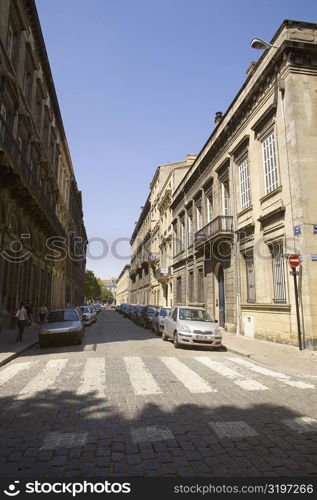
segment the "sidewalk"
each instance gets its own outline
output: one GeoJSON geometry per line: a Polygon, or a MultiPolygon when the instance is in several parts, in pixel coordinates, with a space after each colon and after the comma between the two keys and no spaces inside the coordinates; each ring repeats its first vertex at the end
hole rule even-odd
{"type": "Polygon", "coordinates": [[[298,347],[277,343],[255,339],[222,331],[223,340],[223,344],[227,349],[229,353],[240,355],[271,368],[277,370],[282,370],[288,374],[295,375],[295,374],[317,379],[317,351],[312,351],[307,349],[300,351],[298,347]]]}
{"type": "Polygon", "coordinates": [[[16,338],[18,333],[18,329],[11,329],[3,331],[0,335],[0,366],[4,365],[22,353],[27,349],[37,344],[38,340],[38,333],[40,329],[40,325],[33,322],[33,326],[25,328],[22,342],[16,342],[16,338]]]}

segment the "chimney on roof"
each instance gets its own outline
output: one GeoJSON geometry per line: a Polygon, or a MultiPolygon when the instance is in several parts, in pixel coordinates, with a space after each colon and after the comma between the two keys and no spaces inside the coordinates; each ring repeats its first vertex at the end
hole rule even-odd
{"type": "Polygon", "coordinates": [[[186,161],[187,165],[192,165],[194,162],[197,156],[197,155],[190,154],[186,154],[186,161]]]}
{"type": "Polygon", "coordinates": [[[248,67],[246,71],[247,78],[248,78],[253,75],[253,74],[255,71],[255,67],[257,63],[258,62],[252,61],[248,67]]]}
{"type": "Polygon", "coordinates": [[[215,119],[214,121],[216,126],[218,126],[218,125],[222,120],[223,113],[219,111],[215,113],[215,119]]]}

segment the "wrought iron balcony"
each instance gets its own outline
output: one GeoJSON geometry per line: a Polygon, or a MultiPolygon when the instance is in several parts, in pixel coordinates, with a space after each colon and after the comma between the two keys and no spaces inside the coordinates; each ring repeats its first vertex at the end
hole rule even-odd
{"type": "Polygon", "coordinates": [[[47,195],[43,190],[43,186],[40,185],[36,174],[27,161],[17,142],[13,137],[9,131],[8,128],[1,115],[0,116],[0,149],[5,153],[5,163],[11,166],[11,168],[15,174],[19,176],[21,186],[26,189],[32,200],[36,205],[40,207],[41,211],[49,222],[54,232],[58,235],[64,235],[65,231],[56,214],[56,207],[54,203],[51,203],[47,195]]]}
{"type": "Polygon", "coordinates": [[[233,216],[218,216],[198,231],[196,232],[194,237],[195,247],[197,247],[204,244],[205,242],[213,240],[213,239],[222,235],[226,237],[233,235],[233,216]]]}
{"type": "Polygon", "coordinates": [[[159,267],[155,272],[155,276],[158,281],[164,281],[168,279],[171,275],[171,268],[169,267],[159,267]]]}

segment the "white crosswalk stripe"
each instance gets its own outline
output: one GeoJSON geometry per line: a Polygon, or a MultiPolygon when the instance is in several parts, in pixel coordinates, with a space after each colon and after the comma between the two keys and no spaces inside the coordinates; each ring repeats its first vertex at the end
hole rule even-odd
{"type": "Polygon", "coordinates": [[[48,361],[44,368],[19,392],[18,398],[21,400],[34,396],[36,393],[47,390],[52,388],[58,376],[62,370],[66,366],[68,359],[57,359],[48,361]]]}
{"type": "Polygon", "coordinates": [[[208,357],[199,357],[195,357],[195,359],[212,370],[226,378],[233,380],[234,383],[243,389],[249,391],[263,390],[267,390],[269,388],[254,380],[245,377],[237,371],[233,370],[222,363],[215,361],[208,357]]]}
{"type": "Polygon", "coordinates": [[[200,393],[217,392],[216,389],[212,388],[209,383],[197,374],[191,369],[177,359],[173,357],[161,357],[159,358],[167,367],[178,379],[190,392],[195,393],[200,393]]]}
{"type": "Polygon", "coordinates": [[[31,366],[33,364],[30,362],[23,362],[19,363],[13,364],[7,367],[0,372],[0,386],[3,385],[22,371],[31,366]]]}
{"type": "Polygon", "coordinates": [[[105,358],[88,358],[85,363],[80,381],[80,384],[77,390],[77,395],[86,395],[93,392],[94,397],[103,398],[105,395],[105,358]]]}
{"type": "Polygon", "coordinates": [[[125,365],[127,371],[134,391],[136,395],[143,395],[158,394],[162,393],[161,389],[156,383],[153,377],[149,371],[140,357],[134,356],[129,357],[123,357],[125,365]]]}
{"type": "Polygon", "coordinates": [[[291,380],[291,377],[285,374],[268,369],[264,367],[261,367],[243,359],[232,357],[225,357],[230,361],[260,374],[274,378],[290,386],[305,389],[314,389],[314,385],[304,382],[291,380]]]}

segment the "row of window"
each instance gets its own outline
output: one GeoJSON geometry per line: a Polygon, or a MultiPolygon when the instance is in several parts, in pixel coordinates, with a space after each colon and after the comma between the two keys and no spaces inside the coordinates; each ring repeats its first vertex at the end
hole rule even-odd
{"type": "MultiPolygon", "coordinates": [[[[273,303],[287,303],[287,296],[285,276],[285,265],[283,255],[283,247],[282,242],[277,242],[270,247],[272,258],[272,272],[273,294],[273,303]]],[[[187,273],[187,286],[188,294],[187,298],[189,303],[197,302],[200,303],[205,303],[204,290],[204,275],[203,268],[196,268],[196,287],[194,283],[194,271],[192,270],[187,273]]],[[[254,256],[250,254],[243,255],[245,262],[245,269],[246,273],[245,277],[246,289],[246,299],[248,303],[256,303],[255,271],[254,266],[254,256]]],[[[182,303],[182,277],[178,276],[175,281],[175,294],[177,303],[182,303]]]]}

